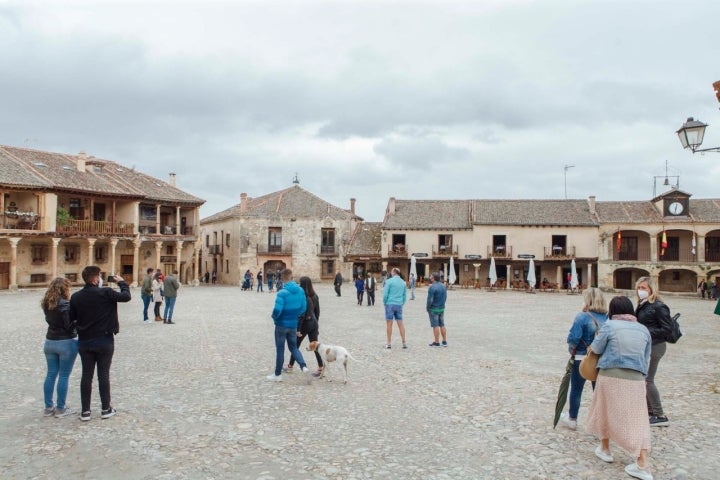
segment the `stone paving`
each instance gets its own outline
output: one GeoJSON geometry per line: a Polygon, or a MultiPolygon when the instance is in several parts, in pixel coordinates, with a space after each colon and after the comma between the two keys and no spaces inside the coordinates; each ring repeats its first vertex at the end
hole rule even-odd
{"type": "MultiPolygon", "coordinates": [[[[427,479],[628,479],[622,468],[634,460],[616,447],[614,464],[604,464],[593,455],[596,439],[583,431],[592,390],[587,385],[576,433],[551,426],[558,385],[567,359],[565,337],[582,297],[557,293],[490,292],[458,289],[449,292],[447,314],[450,347],[439,350],[427,347],[432,335],[424,309],[425,289],[418,288],[416,301],[408,301],[405,311],[409,350],[402,350],[396,329],[391,350],[385,350],[385,327],[380,291],[376,307],[357,306],[352,289],[345,285],[341,299],[335,296],[330,285],[319,285],[321,340],[345,346],[357,360],[350,364],[350,383],[314,380],[308,387],[301,373],[285,374],[283,384],[265,380],[274,365],[273,325],[269,317],[275,294],[243,292],[237,287],[214,286],[182,287],[176,306],[175,325],[142,324],[138,289],[133,289],[133,301],[120,307],[121,323],[111,375],[113,403],[119,414],[101,421],[97,384],[93,385],[93,420],[81,423],[76,416],[59,419],[42,417],[42,384],[46,367],[42,349],[45,329],[39,305],[42,290],[0,293],[0,356],[3,366],[0,417],[0,476],[4,479],[427,479]]],[[[692,298],[668,297],[672,310],[682,312],[683,339],[668,349],[657,378],[671,426],[652,429],[651,469],[657,479],[714,479],[720,470],[720,376],[718,372],[720,319],[712,314],[715,303],[692,298]]],[[[80,358],[71,377],[68,405],[79,408],[80,358]]],[[[314,356],[305,354],[311,368],[316,367],[314,356]]]]}

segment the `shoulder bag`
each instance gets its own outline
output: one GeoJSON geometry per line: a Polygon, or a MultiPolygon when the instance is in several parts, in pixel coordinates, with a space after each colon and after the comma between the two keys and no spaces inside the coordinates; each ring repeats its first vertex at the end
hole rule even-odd
{"type": "MultiPolygon", "coordinates": [[[[600,357],[600,355],[592,351],[591,347],[588,345],[586,348],[587,351],[579,366],[579,372],[582,377],[590,381],[596,381],[598,374],[598,369],[597,365],[600,357]]],[[[596,327],[595,336],[597,336],[599,329],[597,322],[592,315],[588,314],[594,322],[596,327]]]]}

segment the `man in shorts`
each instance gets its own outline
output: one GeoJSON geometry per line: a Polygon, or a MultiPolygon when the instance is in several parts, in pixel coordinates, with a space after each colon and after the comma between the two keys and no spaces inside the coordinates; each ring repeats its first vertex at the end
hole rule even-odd
{"type": "Polygon", "coordinates": [[[398,328],[402,339],[403,349],[407,349],[405,334],[405,330],[402,318],[402,314],[403,306],[406,301],[406,285],[401,276],[398,268],[393,268],[391,272],[391,278],[386,281],[383,290],[383,301],[385,308],[387,343],[385,349],[391,349],[391,343],[393,320],[397,322],[398,328]]]}
{"type": "Polygon", "coordinates": [[[447,295],[446,286],[440,281],[441,277],[439,272],[434,272],[431,277],[432,282],[428,290],[426,309],[429,315],[430,323],[434,336],[434,341],[428,345],[431,347],[447,347],[447,342],[446,329],[444,321],[444,312],[447,295]],[[442,343],[439,342],[440,333],[442,336],[442,343]]]}

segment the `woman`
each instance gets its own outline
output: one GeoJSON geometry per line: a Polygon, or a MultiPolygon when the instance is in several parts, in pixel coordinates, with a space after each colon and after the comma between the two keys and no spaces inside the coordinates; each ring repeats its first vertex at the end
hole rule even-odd
{"type": "MultiPolygon", "coordinates": [[[[584,386],[586,381],[579,373],[579,366],[587,351],[587,347],[592,343],[598,330],[607,321],[607,306],[602,292],[597,288],[588,288],[583,293],[583,308],[575,317],[567,338],[568,347],[570,354],[575,356],[575,360],[571,377],[569,399],[569,413],[561,415],[560,424],[572,430],[577,430],[577,418],[584,386]]],[[[596,387],[593,381],[592,388],[596,387]]]]}
{"type": "Polygon", "coordinates": [[[162,275],[159,271],[154,274],[152,282],[152,294],[154,305],[155,322],[164,320],[160,314],[160,307],[163,301],[162,288],[163,286],[162,275]]]}
{"type": "MultiPolygon", "coordinates": [[[[306,294],[307,307],[306,311],[298,320],[298,338],[297,343],[298,349],[304,339],[308,336],[310,342],[318,340],[319,332],[319,327],[318,322],[320,314],[319,299],[313,287],[311,279],[307,275],[300,278],[299,284],[306,294]]],[[[318,365],[318,370],[311,375],[318,377],[321,375],[324,367],[322,359],[319,353],[315,350],[315,354],[318,365]]],[[[294,357],[292,357],[286,369],[286,372],[292,371],[295,361],[294,357]]]]}
{"type": "Polygon", "coordinates": [[[41,302],[41,307],[44,311],[45,319],[48,326],[44,348],[47,364],[47,373],[44,385],[44,400],[45,404],[44,417],[54,416],[60,419],[73,413],[71,409],[66,406],[66,400],[69,380],[78,352],[78,343],[75,325],[69,318],[70,281],[65,278],[58,277],[52,281],[41,302]],[[53,405],[53,392],[57,380],[56,403],[53,405]]]}
{"type": "Polygon", "coordinates": [[[658,365],[666,351],[666,335],[670,331],[672,322],[669,308],[658,298],[656,283],[649,277],[640,277],[636,283],[636,290],[638,302],[635,314],[639,323],[646,326],[652,338],[652,351],[646,380],[647,394],[647,408],[650,424],[655,427],[666,426],[670,423],[664,413],[659,391],[654,381],[658,365]]]}
{"type": "Polygon", "coordinates": [[[356,288],[358,305],[362,305],[363,298],[364,292],[364,280],[362,276],[358,275],[355,280],[354,283],[356,288]]]}
{"type": "Polygon", "coordinates": [[[612,299],[609,306],[609,318],[591,345],[592,350],[601,355],[598,364],[599,371],[588,417],[588,432],[598,434],[602,444],[596,448],[595,453],[598,458],[609,463],[614,460],[610,450],[610,439],[626,450],[637,459],[636,463],[626,466],[625,471],[630,476],[644,480],[652,480],[653,476],[647,469],[648,464],[647,457],[651,441],[649,424],[646,418],[645,391],[645,377],[648,371],[652,344],[651,335],[647,328],[638,322],[635,316],[632,303],[627,297],[618,296],[612,299]]]}

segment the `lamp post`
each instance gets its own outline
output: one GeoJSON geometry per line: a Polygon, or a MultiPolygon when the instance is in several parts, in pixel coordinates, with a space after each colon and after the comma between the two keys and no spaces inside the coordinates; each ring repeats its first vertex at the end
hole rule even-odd
{"type": "MultiPolygon", "coordinates": [[[[705,130],[708,125],[691,117],[689,117],[676,133],[684,149],[689,148],[693,153],[711,151],[720,152],[720,147],[706,148],[702,149],[698,148],[702,143],[704,138],[705,130]]],[[[718,100],[720,101],[720,81],[712,83],[718,100]]]]}

